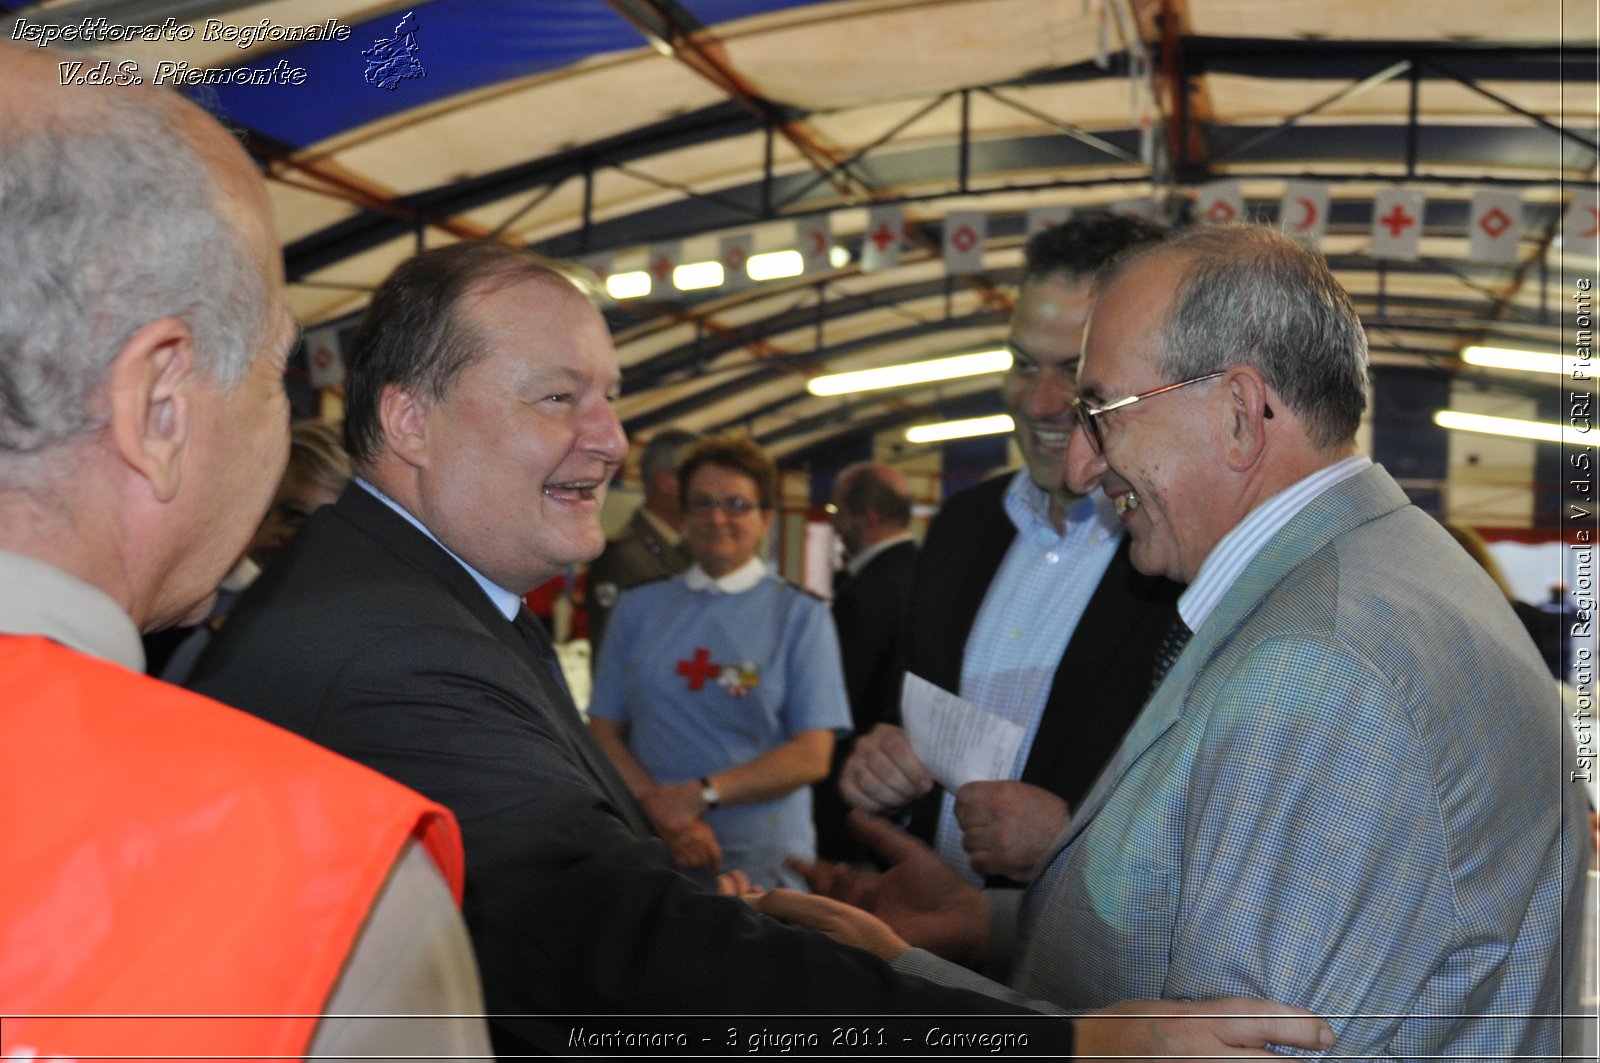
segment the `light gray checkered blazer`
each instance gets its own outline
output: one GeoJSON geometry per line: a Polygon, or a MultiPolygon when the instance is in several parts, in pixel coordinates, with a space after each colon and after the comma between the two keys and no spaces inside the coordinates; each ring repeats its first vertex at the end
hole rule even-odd
{"type": "MultiPolygon", "coordinates": [[[[1010,982],[1020,994],[1077,1010],[1135,998],[1206,999],[1238,993],[1295,1003],[1329,1018],[1338,1034],[1337,1056],[1371,1058],[1472,1054],[1497,1059],[1556,1056],[1561,1023],[1545,1016],[1577,1005],[1576,947],[1589,845],[1583,793],[1566,779],[1574,754],[1557,687],[1498,589],[1432,519],[1410,505],[1389,474],[1375,466],[1323,493],[1267,544],[1195,636],[1080,809],[1046,870],[1027,892],[1021,927],[1025,944],[1010,982]]],[[[918,953],[896,967],[971,986],[975,981],[918,953]]]]}

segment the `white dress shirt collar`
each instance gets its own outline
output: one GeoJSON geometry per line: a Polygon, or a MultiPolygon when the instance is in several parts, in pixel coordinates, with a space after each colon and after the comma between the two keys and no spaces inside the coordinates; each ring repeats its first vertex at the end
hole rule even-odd
{"type": "Polygon", "coordinates": [[[1273,536],[1309,504],[1328,489],[1371,466],[1371,460],[1363,455],[1355,455],[1319,470],[1279,492],[1254,509],[1218,543],[1202,563],[1194,581],[1178,599],[1178,612],[1190,630],[1196,632],[1252,560],[1273,536]]]}
{"type": "Polygon", "coordinates": [[[443,550],[462,567],[483,590],[499,612],[509,620],[514,620],[522,604],[522,596],[495,584],[454,553],[434,536],[432,532],[405,508],[369,482],[358,476],[355,482],[425,535],[443,550]]]}

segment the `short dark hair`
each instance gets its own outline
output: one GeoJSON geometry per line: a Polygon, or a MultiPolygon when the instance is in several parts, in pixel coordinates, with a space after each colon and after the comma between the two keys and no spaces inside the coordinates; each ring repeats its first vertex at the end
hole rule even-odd
{"type": "Polygon", "coordinates": [[[1115,264],[1098,282],[1102,289],[1143,259],[1166,254],[1180,258],[1182,274],[1162,331],[1163,350],[1158,369],[1166,380],[1178,381],[1239,365],[1251,365],[1305,423],[1312,443],[1327,449],[1353,442],[1365,407],[1369,358],[1367,337],[1351,300],[1319,253],[1269,227],[1253,224],[1205,226],[1186,231],[1165,244],[1141,250],[1115,264]]]}
{"type": "Polygon", "coordinates": [[[839,475],[839,506],[842,511],[852,514],[874,513],[889,525],[901,528],[910,525],[913,503],[911,496],[887,482],[880,473],[880,467],[864,462],[847,467],[839,475]]]}
{"type": "Polygon", "coordinates": [[[1158,243],[1170,237],[1172,231],[1160,223],[1139,217],[1095,209],[1076,212],[1061,224],[1037,232],[1026,244],[1023,284],[1045,279],[1059,279],[1071,283],[1089,280],[1119,256],[1134,249],[1158,243]]]}
{"type": "Polygon", "coordinates": [[[725,432],[702,439],[690,449],[679,465],[679,496],[681,504],[688,510],[688,486],[694,472],[704,465],[712,465],[747,475],[756,483],[760,508],[769,510],[776,507],[778,500],[778,474],[775,462],[750,436],[741,432],[725,432]]]}
{"type": "Polygon", "coordinates": [[[399,265],[377,289],[346,360],[344,445],[358,466],[380,455],[384,439],[379,407],[384,387],[393,384],[420,389],[432,400],[442,400],[461,372],[486,353],[481,336],[459,312],[460,303],[469,295],[486,287],[531,279],[569,285],[588,296],[569,264],[556,262],[527,249],[487,241],[469,241],[423,252],[399,265]]]}

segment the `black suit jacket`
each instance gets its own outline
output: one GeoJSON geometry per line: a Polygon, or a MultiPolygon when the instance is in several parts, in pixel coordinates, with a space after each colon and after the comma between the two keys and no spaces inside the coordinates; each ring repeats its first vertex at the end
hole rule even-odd
{"type": "Polygon", "coordinates": [[[828,778],[813,785],[813,811],[819,859],[842,861],[870,861],[872,853],[850,833],[845,821],[849,808],[838,790],[838,780],[856,737],[883,720],[896,720],[904,662],[905,613],[909,604],[917,553],[916,543],[908,540],[889,547],[870,560],[856,576],[846,578],[837,588],[831,611],[839,637],[846,688],[852,716],[853,735],[835,744],[828,778]]]}
{"type": "MultiPolygon", "coordinates": [[[[1124,538],[1067,645],[1050,690],[1041,722],[1021,777],[1023,781],[1050,790],[1076,806],[1115,751],[1147,697],[1157,650],[1175,615],[1179,586],[1165,579],[1142,576],[1131,566],[1124,538]]],[[[987,480],[948,499],[931,525],[918,558],[906,639],[907,669],[952,692],[959,692],[965,645],[983,600],[1017,532],[1002,506],[1012,475],[987,480]]],[[[940,791],[936,790],[913,809],[912,830],[931,841],[936,826],[940,791]]]]}
{"type": "Polygon", "coordinates": [[[840,640],[842,661],[855,731],[860,734],[882,720],[896,718],[904,660],[905,614],[910,602],[917,555],[916,543],[908,540],[885,549],[839,588],[831,607],[840,640]]]}
{"type": "MultiPolygon", "coordinates": [[[[465,918],[475,946],[490,1014],[872,1012],[1013,1011],[988,998],[896,975],[877,958],[757,915],[741,902],[705,894],[673,869],[666,851],[541,658],[545,649],[506,621],[458,563],[433,542],[356,484],[335,505],[320,510],[242,600],[196,670],[193,686],[374,768],[447,805],[461,823],[466,853],[465,918]]],[[[502,1021],[496,1043],[515,1046],[508,1029],[547,1050],[562,1048],[559,1030],[502,1021]]]]}

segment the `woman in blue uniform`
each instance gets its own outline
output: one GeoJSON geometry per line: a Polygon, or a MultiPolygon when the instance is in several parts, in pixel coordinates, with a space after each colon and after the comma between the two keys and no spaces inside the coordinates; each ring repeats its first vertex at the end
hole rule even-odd
{"type": "Polygon", "coordinates": [[[757,554],[774,518],[779,478],[772,460],[748,437],[729,434],[706,439],[690,450],[679,467],[686,543],[695,562],[683,575],[627,590],[615,608],[598,664],[590,714],[594,732],[671,848],[679,866],[710,884],[717,872],[740,868],[755,885],[805,887],[782,863],[789,854],[815,859],[809,784],[826,776],[835,736],[847,734],[850,722],[835,630],[824,603],[770,573],[757,554]]]}

